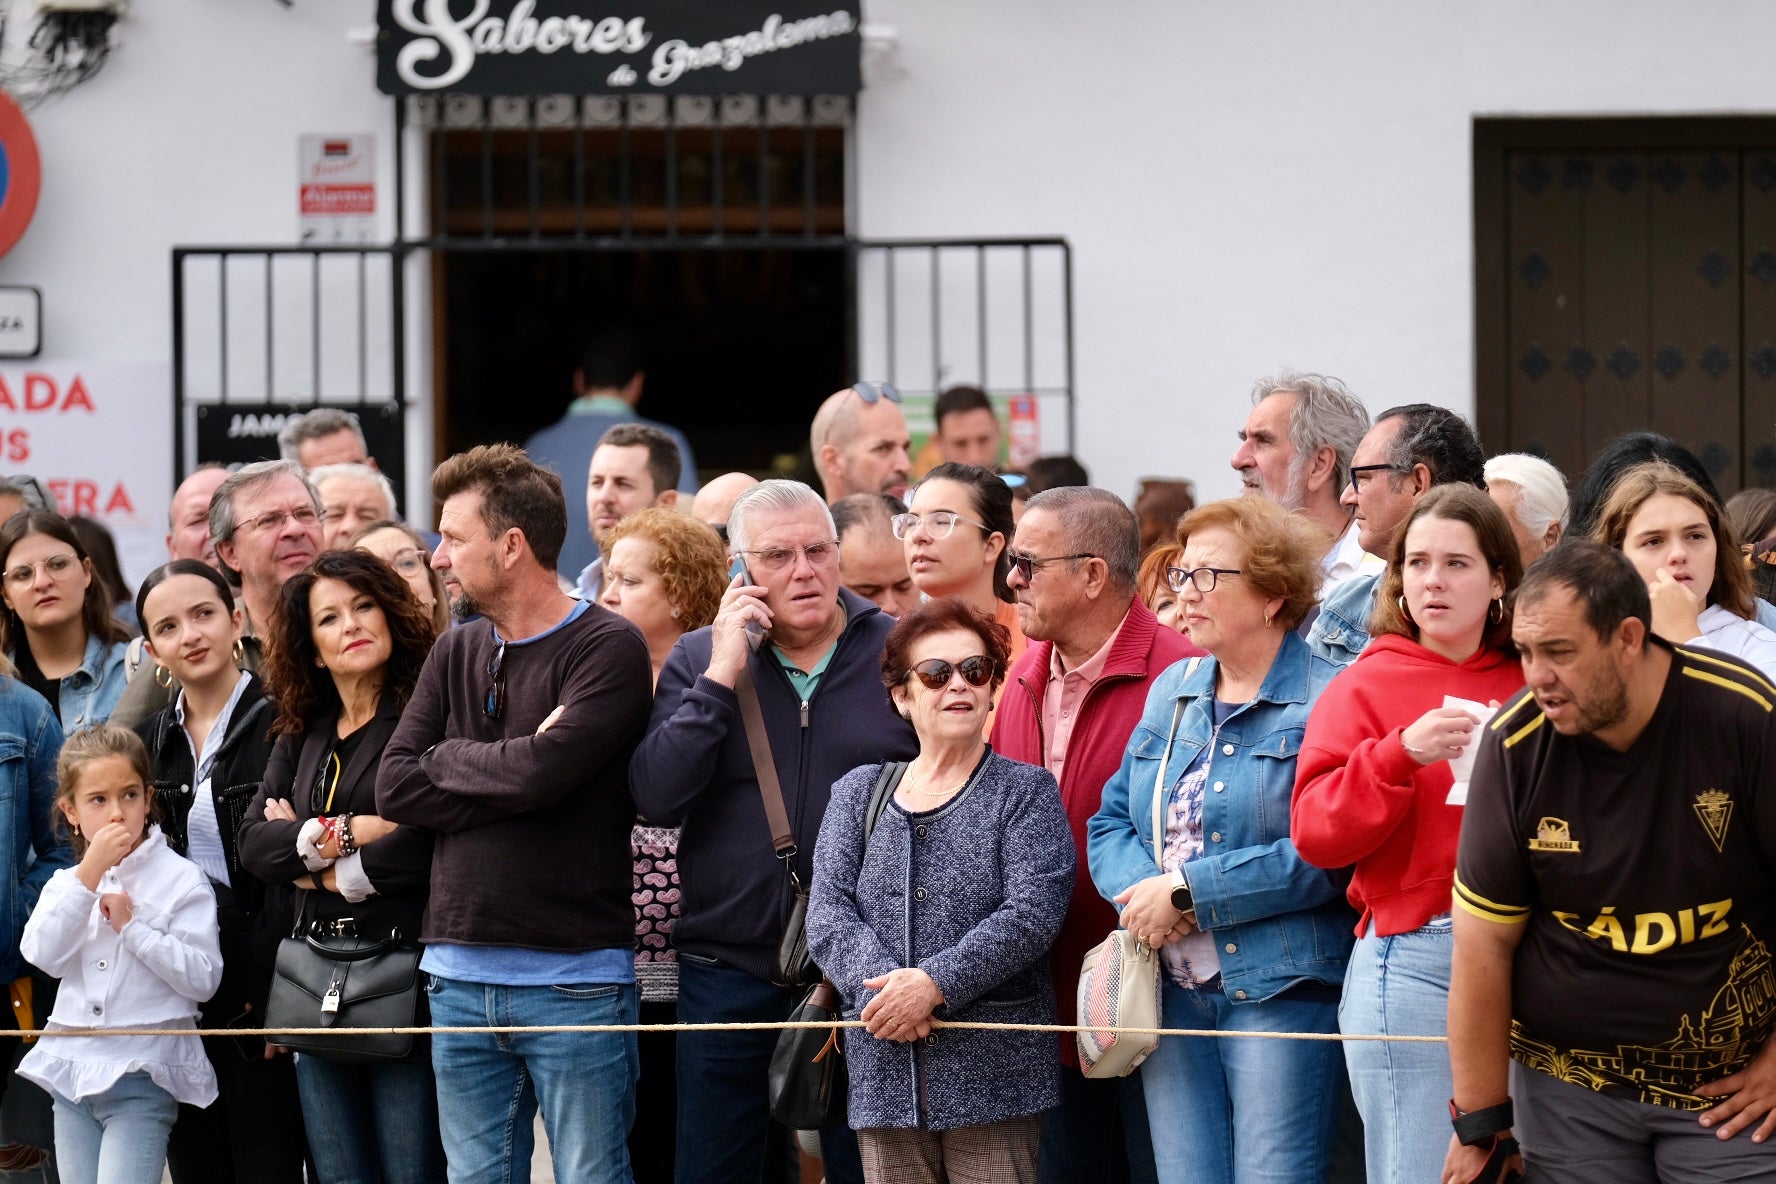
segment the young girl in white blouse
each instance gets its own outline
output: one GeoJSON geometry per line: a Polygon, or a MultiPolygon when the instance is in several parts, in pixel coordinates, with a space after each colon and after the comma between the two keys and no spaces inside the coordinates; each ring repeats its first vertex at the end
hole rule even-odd
{"type": "MultiPolygon", "coordinates": [[[[58,805],[68,825],[78,864],[51,877],[24,929],[21,948],[26,959],[62,982],[47,1028],[186,1028],[195,1033],[198,1004],[216,991],[222,970],[214,895],[202,870],[170,849],[151,817],[148,756],[142,741],[129,730],[99,725],[69,735],[58,760],[58,805]]],[[[56,1152],[61,1178],[69,1184],[155,1184],[163,1178],[167,1139],[181,1102],[203,1107],[216,1099],[216,1080],[199,1038],[168,1036],[42,1037],[17,1070],[49,1091],[54,1099],[56,1152]]]]}

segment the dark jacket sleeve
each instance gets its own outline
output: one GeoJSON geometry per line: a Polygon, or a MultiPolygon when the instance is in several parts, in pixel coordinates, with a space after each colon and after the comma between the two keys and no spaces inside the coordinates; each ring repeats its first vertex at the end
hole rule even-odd
{"type": "Polygon", "coordinates": [[[386,894],[422,891],[429,888],[433,843],[433,832],[403,823],[395,830],[377,841],[359,849],[362,870],[377,893],[386,894]]]}
{"type": "Polygon", "coordinates": [[[266,819],[264,812],[268,800],[291,800],[296,768],[305,738],[301,735],[284,735],[277,740],[266,768],[264,781],[249,806],[239,832],[238,841],[242,866],[266,883],[288,883],[308,874],[309,869],[295,850],[295,841],[302,823],[266,819]]]}
{"type": "Polygon", "coordinates": [[[648,729],[630,764],[630,791],[643,817],[662,826],[680,826],[699,797],[714,780],[721,747],[738,721],[738,698],[733,690],[703,676],[697,656],[708,643],[707,631],[698,632],[702,645],[693,653],[690,634],[678,641],[660,673],[648,729]]]}
{"type": "Polygon", "coordinates": [[[421,765],[421,757],[444,739],[448,710],[447,668],[442,652],[446,643],[440,643],[427,659],[413,693],[386,748],[376,777],[377,814],[388,820],[452,834],[509,817],[509,812],[447,791],[437,786],[421,765]]]}
{"type": "Polygon", "coordinates": [[[586,770],[599,768],[626,750],[647,722],[651,673],[646,646],[637,630],[625,626],[602,630],[586,642],[597,650],[572,664],[560,690],[561,715],[543,732],[495,741],[454,738],[440,740],[418,758],[419,770],[434,786],[476,804],[495,806],[507,813],[523,813],[548,808],[585,785],[586,770]]]}

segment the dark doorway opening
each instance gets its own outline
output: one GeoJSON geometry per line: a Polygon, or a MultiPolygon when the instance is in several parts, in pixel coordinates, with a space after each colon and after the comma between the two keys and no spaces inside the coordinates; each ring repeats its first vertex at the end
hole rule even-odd
{"type": "Polygon", "coordinates": [[[562,416],[573,396],[572,379],[582,345],[596,331],[614,325],[628,326],[641,342],[646,378],[639,413],[682,429],[705,476],[736,469],[765,473],[805,446],[808,426],[821,400],[850,380],[850,282],[845,248],[763,248],[679,249],[655,248],[440,252],[434,278],[440,297],[437,376],[438,457],[498,439],[518,442],[562,416]]]}

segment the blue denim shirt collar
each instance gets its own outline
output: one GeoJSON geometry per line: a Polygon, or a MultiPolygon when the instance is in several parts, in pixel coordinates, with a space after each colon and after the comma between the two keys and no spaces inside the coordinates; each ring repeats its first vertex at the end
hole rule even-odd
{"type": "MultiPolygon", "coordinates": [[[[1310,684],[1310,649],[1296,632],[1285,632],[1281,646],[1252,702],[1278,704],[1309,702],[1312,692],[1310,684]]],[[[1177,699],[1199,699],[1206,703],[1214,697],[1214,682],[1218,666],[1214,661],[1205,660],[1181,683],[1177,699]]]]}
{"type": "MultiPolygon", "coordinates": [[[[97,682],[102,675],[108,646],[97,636],[89,636],[81,665],[63,680],[75,687],[83,687],[97,682]]],[[[119,647],[118,661],[122,661],[122,647],[119,647]]]]}

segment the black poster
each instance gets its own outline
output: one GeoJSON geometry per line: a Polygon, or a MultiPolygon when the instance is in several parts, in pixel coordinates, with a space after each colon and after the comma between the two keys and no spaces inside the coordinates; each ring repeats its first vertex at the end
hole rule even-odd
{"type": "Polygon", "coordinates": [[[378,0],[378,89],[387,94],[461,93],[510,96],[648,93],[855,94],[861,87],[861,0],[629,0],[626,8],[599,8],[595,0],[378,0]]]}
{"type": "MultiPolygon", "coordinates": [[[[278,434],[288,419],[314,409],[308,406],[293,407],[289,404],[251,404],[230,402],[223,404],[199,404],[196,408],[196,464],[220,464],[232,470],[250,462],[279,459],[278,434]]],[[[339,405],[339,409],[357,414],[369,456],[375,459],[379,469],[393,483],[398,503],[404,500],[404,418],[393,404],[339,405]]]]}

